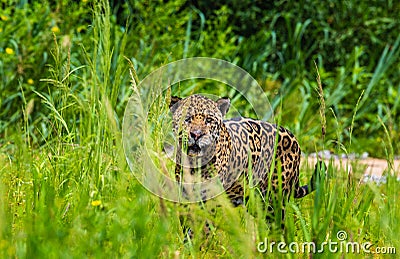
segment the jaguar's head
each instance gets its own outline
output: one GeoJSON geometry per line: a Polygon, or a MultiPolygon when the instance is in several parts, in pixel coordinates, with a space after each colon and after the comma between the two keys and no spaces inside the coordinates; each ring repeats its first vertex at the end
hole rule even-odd
{"type": "Polygon", "coordinates": [[[219,139],[221,127],[223,123],[223,119],[229,108],[231,102],[226,98],[222,98],[216,101],[200,95],[192,95],[183,99],[176,97],[171,97],[170,109],[173,115],[173,124],[174,132],[180,147],[187,156],[206,159],[209,159],[214,156],[215,146],[219,139]]]}

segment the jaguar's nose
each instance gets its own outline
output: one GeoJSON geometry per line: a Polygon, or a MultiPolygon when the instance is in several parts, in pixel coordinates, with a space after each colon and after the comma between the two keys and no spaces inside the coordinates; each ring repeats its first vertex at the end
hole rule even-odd
{"type": "Polygon", "coordinates": [[[190,137],[195,140],[198,140],[202,135],[202,131],[200,130],[194,130],[190,132],[190,137]]]}

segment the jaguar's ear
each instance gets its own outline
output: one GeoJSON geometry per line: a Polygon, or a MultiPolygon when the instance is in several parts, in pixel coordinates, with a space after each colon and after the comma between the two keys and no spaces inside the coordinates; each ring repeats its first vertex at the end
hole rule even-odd
{"type": "Polygon", "coordinates": [[[229,98],[221,98],[217,100],[217,105],[222,114],[223,118],[225,116],[228,111],[230,107],[230,102],[229,98]]]}
{"type": "Polygon", "coordinates": [[[182,98],[175,96],[171,96],[171,97],[169,105],[170,110],[172,113],[176,110],[177,106],[175,104],[181,100],[182,98]]]}

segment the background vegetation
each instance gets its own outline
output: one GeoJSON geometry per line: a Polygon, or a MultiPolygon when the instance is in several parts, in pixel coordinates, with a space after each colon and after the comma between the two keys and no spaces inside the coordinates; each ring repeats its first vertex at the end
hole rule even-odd
{"type": "MultiPolygon", "coordinates": [[[[338,230],[346,230],[352,241],[370,241],[376,246],[400,246],[397,234],[400,230],[396,217],[400,212],[398,198],[399,183],[390,177],[383,186],[357,184],[363,168],[356,167],[354,176],[329,168],[334,177],[325,183],[324,190],[291,205],[287,235],[266,225],[260,215],[253,217],[242,211],[223,206],[214,217],[216,230],[210,239],[199,238],[185,245],[177,214],[185,213],[183,208],[157,198],[146,191],[129,172],[121,144],[121,122],[127,101],[132,91],[126,56],[134,66],[138,81],[163,64],[186,57],[202,56],[220,58],[238,65],[253,75],[269,96],[272,105],[283,124],[295,132],[306,154],[322,147],[338,152],[368,152],[373,156],[391,159],[399,151],[400,35],[400,4],[396,1],[183,1],[83,1],[0,1],[0,113],[0,253],[6,257],[122,257],[153,256],[166,257],[209,256],[244,257],[261,256],[256,250],[256,244],[267,236],[275,240],[322,241],[335,237],[338,230]],[[327,134],[322,140],[315,62],[321,76],[326,104],[327,134]],[[231,224],[235,220],[241,224],[231,224]]],[[[211,212],[194,207],[190,213],[199,216],[193,224],[198,231],[211,212]]],[[[216,93],[208,84],[197,82],[190,86],[190,91],[216,93]]],[[[234,105],[246,111],[252,108],[238,99],[234,105]]],[[[218,94],[234,98],[239,94],[219,89],[218,94]]],[[[303,183],[311,171],[304,168],[303,183]]]]}

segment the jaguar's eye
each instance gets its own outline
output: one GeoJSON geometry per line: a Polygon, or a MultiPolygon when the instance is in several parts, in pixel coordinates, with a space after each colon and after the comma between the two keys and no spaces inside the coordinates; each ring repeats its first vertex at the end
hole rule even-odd
{"type": "Polygon", "coordinates": [[[205,121],[208,125],[209,124],[213,122],[213,119],[209,117],[205,119],[205,121]]]}
{"type": "Polygon", "coordinates": [[[191,121],[191,117],[189,116],[190,117],[186,117],[184,121],[187,123],[190,123],[191,121]]]}

